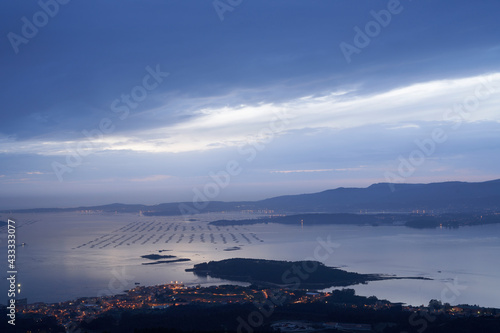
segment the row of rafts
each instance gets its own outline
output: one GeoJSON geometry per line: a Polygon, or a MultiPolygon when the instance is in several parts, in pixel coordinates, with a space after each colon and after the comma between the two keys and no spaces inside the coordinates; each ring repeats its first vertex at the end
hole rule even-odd
{"type": "Polygon", "coordinates": [[[218,244],[227,244],[230,242],[237,244],[244,243],[251,244],[255,241],[260,242],[264,242],[254,233],[241,233],[237,226],[222,227],[206,225],[187,226],[179,223],[164,223],[157,221],[151,221],[149,222],[133,222],[112,232],[80,245],[74,249],[84,248],[83,247],[103,249],[109,247],[117,248],[121,246],[129,246],[137,244],[141,245],[163,243],[191,243],[196,242],[218,244]]]}
{"type": "Polygon", "coordinates": [[[148,222],[130,223],[125,226],[114,231],[117,232],[135,232],[139,233],[146,232],[167,232],[171,230],[174,232],[194,232],[205,231],[207,230],[211,232],[214,231],[221,232],[219,231],[239,230],[238,226],[221,227],[217,226],[203,225],[184,225],[180,223],[173,223],[175,222],[166,223],[155,221],[148,222]]]}
{"type": "Polygon", "coordinates": [[[251,244],[255,241],[260,242],[264,242],[254,233],[245,234],[243,233],[236,234],[232,233],[224,234],[223,233],[217,234],[212,233],[208,234],[203,233],[197,234],[170,234],[164,233],[160,235],[156,234],[111,234],[113,235],[107,234],[83,244],[75,248],[76,249],[84,247],[104,249],[104,248],[112,246],[114,248],[124,245],[128,246],[138,244],[142,245],[151,244],[156,244],[160,242],[163,244],[168,243],[179,243],[184,242],[191,243],[196,242],[218,244],[228,244],[229,242],[238,243],[236,244],[243,243],[251,244]]]}

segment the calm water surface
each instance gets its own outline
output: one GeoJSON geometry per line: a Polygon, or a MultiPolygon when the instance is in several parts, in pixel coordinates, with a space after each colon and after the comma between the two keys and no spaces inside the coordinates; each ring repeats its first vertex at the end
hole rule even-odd
{"type": "MultiPolygon", "coordinates": [[[[415,230],[400,226],[386,227],[320,226],[290,226],[263,224],[249,226],[221,227],[208,226],[208,222],[219,219],[249,218],[249,214],[201,214],[195,217],[197,221],[185,222],[179,217],[147,217],[128,214],[93,214],[60,213],[56,214],[18,214],[14,216],[18,224],[17,240],[27,245],[17,247],[18,278],[21,285],[21,295],[28,298],[29,303],[40,301],[55,302],[73,299],[82,296],[93,296],[119,293],[138,284],[153,285],[178,281],[190,285],[212,285],[228,282],[220,279],[200,278],[183,270],[201,262],[235,257],[286,260],[300,260],[313,258],[316,250],[325,264],[361,273],[393,274],[400,276],[427,277],[434,280],[392,280],[373,282],[353,287],[359,295],[378,297],[414,305],[427,304],[430,299],[438,299],[455,304],[467,303],[500,308],[500,259],[500,225],[494,225],[453,229],[415,230]],[[192,261],[155,265],[141,265],[151,261],[140,257],[145,254],[158,253],[159,250],[170,250],[162,253],[188,259],[192,261]],[[318,249],[318,238],[336,244],[331,253],[318,249]],[[236,246],[242,249],[235,251],[223,251],[236,246]]],[[[5,260],[1,289],[7,290],[5,260]]],[[[0,235],[0,244],[6,250],[5,228],[0,235]]],[[[0,220],[6,220],[7,216],[0,216],[0,220]]]]}

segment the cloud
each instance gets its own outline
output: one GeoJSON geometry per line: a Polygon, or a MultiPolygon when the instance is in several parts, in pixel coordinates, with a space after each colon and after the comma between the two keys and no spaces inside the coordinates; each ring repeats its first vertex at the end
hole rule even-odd
{"type": "Polygon", "coordinates": [[[500,103],[500,73],[495,73],[457,79],[438,80],[414,84],[374,94],[363,95],[352,92],[336,91],[319,97],[307,96],[278,103],[265,103],[211,108],[207,107],[195,111],[192,117],[177,124],[149,129],[142,129],[106,135],[97,140],[87,139],[58,141],[54,140],[20,141],[5,143],[0,143],[0,152],[51,155],[68,155],[78,148],[90,153],[120,150],[149,153],[171,153],[203,151],[225,147],[243,146],[253,141],[263,141],[262,132],[273,137],[298,130],[326,128],[340,130],[375,125],[388,125],[390,129],[419,128],[414,122],[439,122],[453,124],[458,121],[466,123],[481,122],[500,122],[500,114],[496,108],[500,103]]]}
{"type": "Polygon", "coordinates": [[[142,178],[138,178],[130,179],[130,181],[135,182],[153,182],[160,181],[172,178],[172,176],[166,175],[154,175],[150,176],[142,178]]]}
{"type": "Polygon", "coordinates": [[[331,172],[338,172],[355,171],[359,171],[365,169],[363,168],[365,167],[361,166],[360,167],[352,168],[342,168],[322,169],[308,169],[288,170],[274,170],[269,172],[272,173],[281,173],[285,174],[294,173],[310,173],[331,172]]]}
{"type": "Polygon", "coordinates": [[[304,173],[323,172],[328,172],[335,171],[335,169],[317,169],[313,170],[287,170],[269,171],[272,173],[285,173],[283,174],[292,173],[304,173]]]}
{"type": "Polygon", "coordinates": [[[404,129],[411,128],[419,129],[420,127],[419,125],[415,124],[405,124],[401,125],[392,127],[388,127],[387,129],[392,130],[404,129]]]}

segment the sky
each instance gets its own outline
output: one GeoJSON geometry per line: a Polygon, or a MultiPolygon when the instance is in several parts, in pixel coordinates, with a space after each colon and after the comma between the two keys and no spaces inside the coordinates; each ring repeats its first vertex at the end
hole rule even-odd
{"type": "Polygon", "coordinates": [[[340,187],[365,187],[379,182],[420,183],[447,181],[483,181],[500,178],[500,38],[499,1],[353,0],[217,0],[213,1],[61,0],[0,2],[0,209],[92,205],[118,202],[152,204],[193,200],[196,195],[207,200],[256,200],[284,194],[310,193],[340,187]]]}

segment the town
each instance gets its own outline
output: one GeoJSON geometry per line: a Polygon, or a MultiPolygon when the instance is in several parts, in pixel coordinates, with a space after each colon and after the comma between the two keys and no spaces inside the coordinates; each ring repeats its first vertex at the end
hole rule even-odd
{"type": "MultiPolygon", "coordinates": [[[[184,306],[202,305],[206,307],[227,306],[239,304],[252,306],[253,311],[247,314],[250,318],[252,314],[268,319],[270,328],[284,332],[314,331],[324,329],[343,329],[349,331],[377,331],[372,323],[362,321],[363,316],[360,316],[360,321],[355,323],[327,322],[315,323],[310,320],[284,319],[281,315],[273,321],[272,314],[276,307],[329,305],[341,311],[371,311],[398,311],[410,316],[415,324],[423,321],[425,317],[430,322],[438,316],[449,318],[492,318],[499,322],[500,310],[467,305],[452,306],[433,299],[428,306],[410,306],[378,299],[374,296],[368,297],[357,296],[352,289],[335,290],[331,292],[323,292],[301,289],[296,290],[292,289],[260,288],[256,286],[246,286],[226,285],[205,287],[197,286],[188,286],[176,281],[168,284],[152,286],[139,286],[117,295],[98,297],[84,297],[69,301],[51,304],[39,303],[27,304],[26,300],[19,300],[17,306],[19,317],[37,319],[54,317],[59,325],[64,327],[67,332],[71,332],[70,328],[82,327],[103,316],[131,311],[139,315],[153,315],[157,313],[168,313],[169,309],[180,309],[184,306]]],[[[245,322],[240,317],[240,322],[245,322]]],[[[237,320],[233,318],[235,325],[237,320]]]]}

